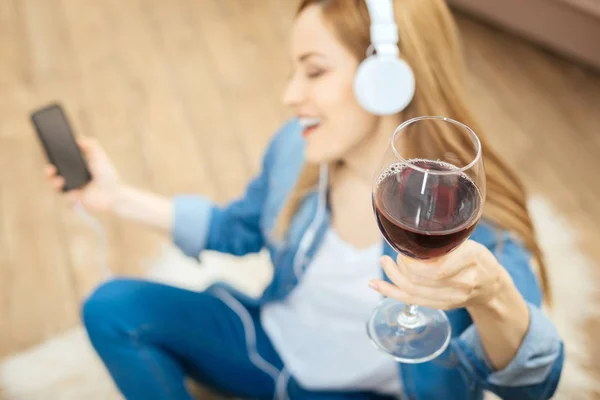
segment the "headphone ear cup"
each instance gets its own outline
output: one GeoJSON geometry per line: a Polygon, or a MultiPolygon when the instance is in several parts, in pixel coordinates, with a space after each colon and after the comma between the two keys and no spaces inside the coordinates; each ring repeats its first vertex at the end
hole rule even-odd
{"type": "Polygon", "coordinates": [[[354,87],[355,94],[359,102],[364,109],[376,115],[388,115],[400,112],[408,106],[414,97],[415,89],[415,79],[411,68],[404,60],[394,57],[379,57],[375,55],[366,59],[360,64],[355,78],[354,87]]]}

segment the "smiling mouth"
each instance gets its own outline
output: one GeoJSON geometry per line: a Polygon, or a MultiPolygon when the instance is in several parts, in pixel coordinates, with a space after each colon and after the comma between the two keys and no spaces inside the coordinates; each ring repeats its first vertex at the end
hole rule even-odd
{"type": "Polygon", "coordinates": [[[315,131],[319,126],[321,124],[321,120],[318,118],[310,118],[302,117],[298,119],[303,128],[303,137],[305,138],[307,137],[315,131]]]}

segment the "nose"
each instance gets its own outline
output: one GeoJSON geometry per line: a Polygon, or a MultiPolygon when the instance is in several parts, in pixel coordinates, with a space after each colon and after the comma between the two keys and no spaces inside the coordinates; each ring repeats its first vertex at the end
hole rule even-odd
{"type": "Polygon", "coordinates": [[[305,97],[304,89],[302,84],[297,76],[292,76],[287,85],[282,96],[282,100],[285,105],[289,107],[295,107],[299,105],[304,101],[305,97]]]}

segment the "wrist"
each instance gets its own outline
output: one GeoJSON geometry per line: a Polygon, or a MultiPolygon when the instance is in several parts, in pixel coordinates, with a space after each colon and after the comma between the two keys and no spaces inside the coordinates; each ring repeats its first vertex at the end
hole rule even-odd
{"type": "Polygon", "coordinates": [[[501,283],[499,289],[487,301],[468,306],[467,309],[479,334],[486,355],[491,367],[497,371],[504,369],[515,357],[529,329],[530,317],[529,306],[518,290],[511,278],[506,271],[505,276],[501,277],[501,283]]]}
{"type": "Polygon", "coordinates": [[[142,223],[149,226],[156,227],[167,230],[171,228],[173,215],[174,214],[172,201],[168,198],[135,188],[135,187],[127,185],[121,185],[115,193],[115,198],[111,209],[114,215],[125,220],[142,223]]]}
{"type": "Polygon", "coordinates": [[[471,303],[467,305],[467,310],[471,313],[484,313],[488,314],[491,313],[497,316],[501,315],[505,309],[504,305],[507,293],[511,291],[510,285],[514,285],[509,276],[505,271],[499,271],[497,276],[490,285],[486,293],[475,299],[471,303]]]}
{"type": "Polygon", "coordinates": [[[502,270],[494,283],[494,287],[487,296],[471,305],[467,306],[467,310],[473,319],[498,320],[508,322],[512,324],[528,326],[529,317],[529,309],[525,300],[521,295],[516,287],[509,274],[500,266],[502,270]]]}
{"type": "Polygon", "coordinates": [[[115,215],[121,217],[125,216],[131,207],[134,189],[128,185],[119,183],[116,188],[114,192],[114,197],[110,208],[110,212],[115,215]]]}

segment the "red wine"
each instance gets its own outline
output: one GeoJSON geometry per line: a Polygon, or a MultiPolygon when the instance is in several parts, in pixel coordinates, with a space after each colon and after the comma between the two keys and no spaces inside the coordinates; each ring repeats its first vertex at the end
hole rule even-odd
{"type": "MultiPolygon", "coordinates": [[[[404,163],[397,163],[388,167],[378,178],[373,199],[375,213],[380,230],[390,245],[407,256],[419,259],[429,259],[445,255],[457,247],[466,240],[476,226],[482,205],[482,197],[476,184],[464,173],[438,175],[414,169],[404,163]]],[[[455,166],[443,162],[418,159],[408,163],[430,171],[446,171],[457,170],[455,166]]]]}

